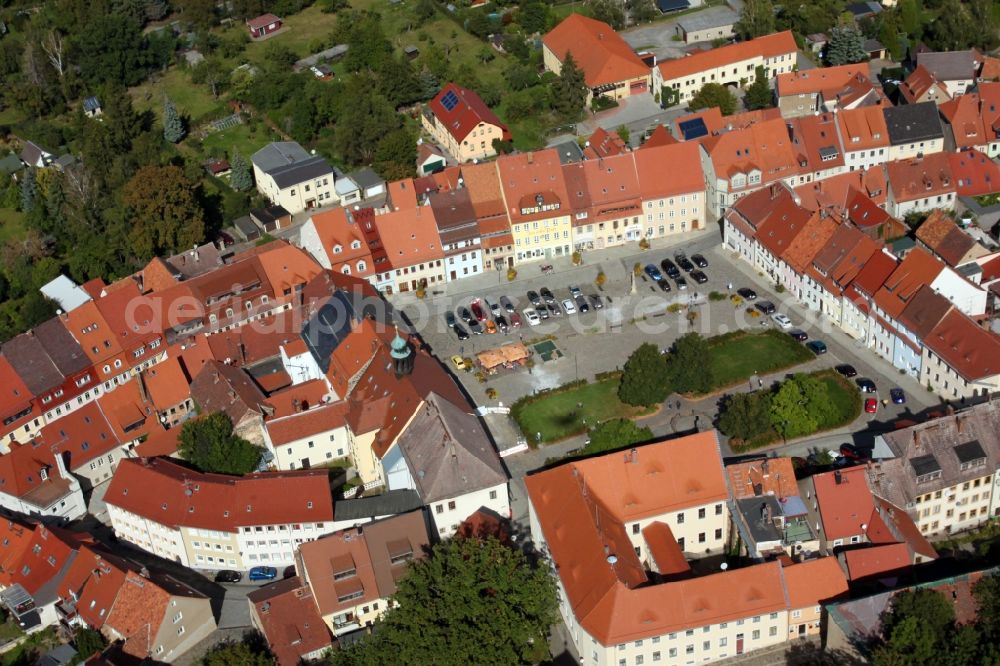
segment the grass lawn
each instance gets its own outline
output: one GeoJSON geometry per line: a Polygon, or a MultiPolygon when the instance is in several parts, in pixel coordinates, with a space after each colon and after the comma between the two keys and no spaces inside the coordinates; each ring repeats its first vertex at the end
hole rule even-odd
{"type": "Polygon", "coordinates": [[[19,238],[23,236],[25,230],[24,223],[24,214],[16,210],[8,208],[0,208],[0,243],[12,238],[19,238]]]}
{"type": "Polygon", "coordinates": [[[833,370],[828,369],[812,374],[827,385],[829,393],[829,408],[824,414],[824,419],[819,425],[819,430],[827,430],[847,425],[853,421],[860,415],[862,406],[862,399],[858,388],[833,370]]]}
{"type": "Polygon", "coordinates": [[[815,357],[806,347],[785,333],[772,330],[754,333],[741,331],[708,339],[712,355],[710,361],[714,376],[716,388],[723,388],[746,380],[756,373],[768,373],[802,363],[810,360],[815,357]]]}
{"type": "Polygon", "coordinates": [[[617,395],[619,378],[612,378],[545,395],[516,409],[515,420],[531,444],[536,442],[536,433],[541,433],[541,441],[548,443],[584,432],[587,427],[608,419],[621,417],[626,418],[637,416],[645,412],[644,408],[627,405],[621,402],[617,395]],[[576,406],[582,402],[582,409],[576,406]]]}
{"type": "Polygon", "coordinates": [[[248,159],[258,150],[271,141],[281,139],[276,135],[272,135],[272,131],[264,124],[260,123],[252,133],[251,127],[246,124],[237,125],[218,132],[209,133],[202,141],[202,150],[207,156],[224,155],[231,157],[236,150],[248,159]]]}
{"type": "Polygon", "coordinates": [[[175,66],[163,74],[156,75],[139,86],[130,89],[135,109],[139,111],[152,110],[158,119],[162,117],[164,94],[172,100],[180,115],[189,117],[192,126],[197,125],[201,119],[223,108],[226,103],[221,99],[214,99],[206,86],[192,83],[187,71],[175,66]]]}
{"type": "Polygon", "coordinates": [[[22,111],[13,107],[8,107],[0,111],[0,124],[7,125],[13,125],[22,121],[25,117],[22,111]]]}

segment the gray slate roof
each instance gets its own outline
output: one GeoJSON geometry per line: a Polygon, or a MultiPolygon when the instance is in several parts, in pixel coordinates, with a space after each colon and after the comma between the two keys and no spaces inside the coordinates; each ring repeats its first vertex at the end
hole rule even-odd
{"type": "Polygon", "coordinates": [[[349,178],[355,182],[360,187],[364,190],[384,184],[385,182],[375,171],[368,167],[364,167],[348,174],[349,178]]]}
{"type": "Polygon", "coordinates": [[[943,137],[943,131],[938,113],[937,105],[933,102],[924,102],[916,104],[909,104],[893,107],[885,107],[883,110],[891,145],[896,145],[931,140],[943,137]]]}
{"type": "Polygon", "coordinates": [[[738,15],[726,6],[719,6],[706,9],[684,17],[677,21],[678,25],[686,32],[694,32],[707,29],[729,26],[735,24],[739,19],[738,15]]]}
{"type": "Polygon", "coordinates": [[[307,160],[310,156],[307,151],[296,142],[273,142],[259,150],[251,157],[252,163],[263,171],[268,173],[272,170],[296,162],[307,160]]]}
{"type": "Polygon", "coordinates": [[[940,81],[973,79],[980,63],[980,55],[974,50],[964,50],[966,51],[943,52],[924,52],[917,55],[917,64],[926,67],[934,77],[940,81]]]}
{"type": "Polygon", "coordinates": [[[390,516],[408,512],[420,508],[422,504],[420,497],[415,490],[405,489],[396,489],[374,496],[336,501],[334,508],[336,521],[371,519],[381,516],[390,516]]]}
{"type": "Polygon", "coordinates": [[[508,477],[496,451],[477,417],[464,411],[435,393],[430,393],[425,402],[397,441],[418,491],[425,504],[459,496],[505,483],[508,477]]]}
{"type": "Polygon", "coordinates": [[[280,189],[297,185],[324,176],[334,176],[334,170],[325,159],[319,156],[313,156],[304,161],[290,164],[282,167],[278,167],[268,172],[280,189]]]}
{"type": "Polygon", "coordinates": [[[325,159],[319,156],[312,156],[296,142],[272,142],[255,153],[251,159],[254,165],[262,171],[272,177],[279,188],[283,189],[321,176],[334,174],[334,170],[325,159]]]}

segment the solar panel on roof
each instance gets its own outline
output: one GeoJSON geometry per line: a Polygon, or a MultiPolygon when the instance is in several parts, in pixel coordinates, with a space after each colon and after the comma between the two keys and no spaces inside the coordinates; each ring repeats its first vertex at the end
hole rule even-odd
{"type": "Polygon", "coordinates": [[[458,103],[458,98],[454,91],[450,91],[442,98],[441,102],[442,106],[448,111],[452,111],[458,103]]]}
{"type": "Polygon", "coordinates": [[[696,118],[696,119],[685,121],[678,125],[684,140],[692,140],[704,136],[708,134],[707,128],[702,118],[696,118]]]}
{"type": "Polygon", "coordinates": [[[658,0],[657,5],[661,12],[666,12],[682,10],[690,7],[690,3],[689,0],[658,0]]]}

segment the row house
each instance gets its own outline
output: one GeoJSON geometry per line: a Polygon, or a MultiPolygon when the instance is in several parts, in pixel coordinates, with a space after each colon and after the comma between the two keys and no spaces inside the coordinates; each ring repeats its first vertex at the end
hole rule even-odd
{"type": "Polygon", "coordinates": [[[859,108],[841,111],[836,115],[837,127],[844,152],[845,163],[849,171],[865,171],[882,164],[890,159],[890,140],[885,115],[881,106],[865,106],[859,108]]]}
{"type": "Polygon", "coordinates": [[[427,198],[429,207],[433,210],[441,245],[445,254],[446,280],[449,282],[482,273],[484,268],[481,235],[475,209],[468,189],[461,187],[431,193],[427,198]]]}
{"type": "Polygon", "coordinates": [[[790,189],[781,183],[774,183],[768,187],[750,193],[726,211],[723,220],[723,241],[727,248],[739,255],[743,260],[755,266],[759,265],[757,235],[761,228],[772,218],[787,220],[790,215],[801,215],[798,199],[790,189]]]}
{"type": "Polygon", "coordinates": [[[86,515],[87,508],[80,482],[66,467],[63,456],[55,454],[50,447],[36,440],[26,443],[12,442],[8,451],[0,456],[0,507],[9,511],[35,518],[43,522],[59,524],[79,519],[86,515]]]}
{"type": "Polygon", "coordinates": [[[992,256],[992,252],[977,241],[957,224],[956,220],[942,210],[936,208],[915,232],[918,243],[952,268],[958,268],[992,256]]]}
{"type": "Polygon", "coordinates": [[[470,202],[478,222],[483,266],[484,271],[509,269],[514,266],[516,255],[510,221],[501,187],[497,163],[482,163],[484,164],[462,165],[461,170],[460,184],[467,189],[470,202]]]}
{"type": "Polygon", "coordinates": [[[154,554],[195,569],[245,569],[258,565],[281,567],[292,564],[297,547],[331,531],[333,520],[333,503],[326,470],[260,473],[237,477],[196,472],[165,458],[134,458],[121,461],[104,497],[113,529],[118,537],[154,554]]]}
{"type": "Polygon", "coordinates": [[[775,561],[707,575],[692,575],[688,560],[720,551],[728,541],[729,521],[727,485],[715,433],[707,432],[550,468],[526,478],[532,539],[551,559],[556,575],[560,611],[570,638],[586,663],[598,666],[652,663],[710,662],[780,644],[795,636],[817,633],[822,622],[821,602],[846,594],[847,582],[839,568],[819,560],[787,565],[775,561]],[[671,470],[671,483],[663,483],[665,470],[671,470]]]}
{"type": "Polygon", "coordinates": [[[705,228],[708,214],[705,187],[705,179],[702,169],[700,148],[695,141],[668,145],[651,146],[648,141],[644,146],[632,153],[639,182],[643,209],[640,219],[644,227],[644,237],[648,239],[668,238],[681,233],[705,228]],[[671,178],[663,178],[664,173],[671,173],[671,178]],[[685,165],[684,169],[677,169],[675,165],[685,165]]]}
{"type": "Polygon", "coordinates": [[[278,666],[297,666],[301,663],[318,662],[333,645],[332,635],[320,616],[311,588],[298,576],[292,576],[275,583],[261,587],[246,596],[250,609],[250,623],[267,642],[270,652],[278,666]]]}
{"type": "Polygon", "coordinates": [[[961,51],[946,51],[940,52],[924,51],[917,54],[916,59],[917,69],[923,68],[936,81],[940,82],[946,94],[952,97],[964,95],[968,89],[975,84],[983,64],[983,57],[975,48],[961,51]]]}
{"type": "MultiPolygon", "coordinates": [[[[350,440],[352,436],[346,422],[346,407],[342,402],[322,403],[311,405],[303,404],[299,398],[295,398],[296,402],[293,413],[278,413],[267,419],[264,425],[264,444],[273,457],[270,463],[278,470],[308,469],[314,465],[318,466],[347,458],[350,451],[350,440]]],[[[321,384],[323,393],[327,390],[323,380],[312,380],[309,384],[321,384]]]]}
{"type": "Polygon", "coordinates": [[[932,101],[895,107],[889,106],[882,108],[890,142],[888,157],[890,161],[917,158],[944,151],[944,135],[937,107],[932,101]]]}
{"type": "Polygon", "coordinates": [[[897,266],[898,260],[885,247],[871,256],[844,293],[840,326],[847,334],[871,348],[875,347],[874,329],[871,325],[871,315],[874,296],[897,266]]]}
{"type": "Polygon", "coordinates": [[[661,95],[661,100],[671,94],[678,104],[687,104],[706,83],[714,82],[727,86],[742,86],[754,80],[756,67],[763,66],[769,79],[792,71],[796,68],[797,48],[791,32],[786,31],[691,54],[680,58],[659,62],[652,70],[652,91],[661,95]],[[667,92],[664,88],[670,88],[673,92],[667,92]]]}
{"type": "Polygon", "coordinates": [[[990,401],[909,427],[878,435],[877,443],[888,447],[891,457],[884,458],[867,469],[868,480],[874,493],[905,509],[923,535],[930,537],[944,536],[970,529],[987,522],[1000,513],[1000,476],[996,473],[1000,465],[1000,410],[997,403],[990,401]]]}
{"type": "Polygon", "coordinates": [[[1000,338],[994,333],[978,324],[956,307],[943,318],[924,340],[921,367],[921,383],[931,388],[937,394],[951,401],[990,395],[1000,390],[1000,338]]]}
{"type": "Polygon", "coordinates": [[[858,274],[872,255],[880,248],[878,243],[853,226],[841,225],[832,234],[827,244],[811,261],[802,279],[803,289],[802,301],[804,305],[823,314],[833,322],[838,323],[842,320],[842,296],[846,288],[858,274]]]}
{"type": "Polygon", "coordinates": [[[836,115],[832,113],[823,113],[789,120],[787,124],[792,144],[792,149],[796,156],[799,166],[798,185],[835,176],[847,171],[846,163],[837,128],[836,115]]]}
{"type": "Polygon", "coordinates": [[[316,610],[330,632],[337,637],[372,626],[393,604],[392,598],[396,591],[396,582],[411,562],[425,558],[432,540],[424,512],[419,510],[409,512],[334,533],[301,546],[296,555],[296,570],[311,592],[316,610]]]}
{"type": "Polygon", "coordinates": [[[642,225],[640,221],[642,206],[640,187],[634,160],[631,153],[569,164],[562,167],[571,211],[573,216],[572,231],[573,249],[581,251],[619,246],[627,242],[638,241],[642,236],[642,225]]]}
{"type": "Polygon", "coordinates": [[[778,75],[775,80],[775,93],[778,108],[784,118],[808,116],[821,111],[832,112],[880,103],[882,98],[880,90],[870,81],[868,67],[863,63],[786,72],[778,75]]]}
{"type": "Polygon", "coordinates": [[[956,193],[958,197],[973,197],[987,195],[995,193],[1000,189],[1000,164],[982,152],[973,148],[969,148],[961,151],[949,154],[949,160],[953,177],[956,183],[956,193]]]}
{"type": "Polygon", "coordinates": [[[420,288],[436,288],[447,281],[447,273],[444,262],[445,257],[433,207],[417,205],[412,178],[390,184],[390,197],[394,192],[392,211],[376,215],[374,222],[387,257],[392,281],[383,290],[388,294],[414,291],[420,288]],[[406,197],[405,203],[399,193],[406,197]]]}
{"type": "Polygon", "coordinates": [[[706,196],[709,215],[720,218],[741,196],[779,182],[793,186],[799,173],[799,165],[784,120],[774,119],[755,124],[742,130],[725,133],[707,138],[701,144],[701,160],[706,182],[706,196]]]}
{"type": "Polygon", "coordinates": [[[952,96],[948,91],[948,87],[943,83],[937,80],[931,72],[924,66],[918,65],[898,87],[901,102],[907,104],[916,104],[928,102],[938,105],[950,100],[952,96]]]}
{"type": "Polygon", "coordinates": [[[952,209],[955,202],[957,187],[951,171],[949,155],[944,153],[937,153],[914,158],[896,160],[888,163],[885,168],[888,182],[888,196],[886,209],[892,216],[901,219],[912,213],[926,212],[936,209],[952,209]]]}
{"type": "Polygon", "coordinates": [[[356,217],[357,212],[347,208],[335,208],[312,214],[300,228],[299,246],[313,257],[321,267],[347,275],[354,275],[371,281],[376,271],[372,250],[356,217]]]}
{"type": "Polygon", "coordinates": [[[572,212],[568,192],[557,150],[547,149],[530,153],[503,156],[496,161],[501,184],[501,191],[510,221],[516,256],[516,263],[566,256],[572,254],[572,212]]]}
{"type": "Polygon", "coordinates": [[[939,106],[939,111],[949,128],[957,149],[975,149],[985,153],[990,159],[1000,155],[1000,83],[984,83],[979,84],[974,92],[969,92],[939,106]]]}

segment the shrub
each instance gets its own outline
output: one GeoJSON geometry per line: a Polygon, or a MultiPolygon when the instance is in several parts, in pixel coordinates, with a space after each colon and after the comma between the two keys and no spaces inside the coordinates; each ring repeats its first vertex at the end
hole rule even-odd
{"type": "Polygon", "coordinates": [[[579,251],[574,251],[572,255],[572,262],[575,267],[581,265],[583,260],[582,255],[579,251]]]}
{"type": "Polygon", "coordinates": [[[713,291],[709,293],[708,297],[710,301],[722,301],[727,299],[726,295],[716,291],[713,291]]]}
{"type": "Polygon", "coordinates": [[[643,250],[645,250],[649,249],[650,245],[649,240],[646,238],[642,238],[639,242],[639,248],[643,250]]]}
{"type": "Polygon", "coordinates": [[[680,312],[684,309],[682,305],[678,303],[673,303],[667,307],[667,312],[670,313],[675,314],[680,312]]]}
{"type": "Polygon", "coordinates": [[[512,281],[516,279],[517,275],[517,273],[516,269],[512,268],[508,268],[507,273],[507,277],[508,281],[512,281]]]}

